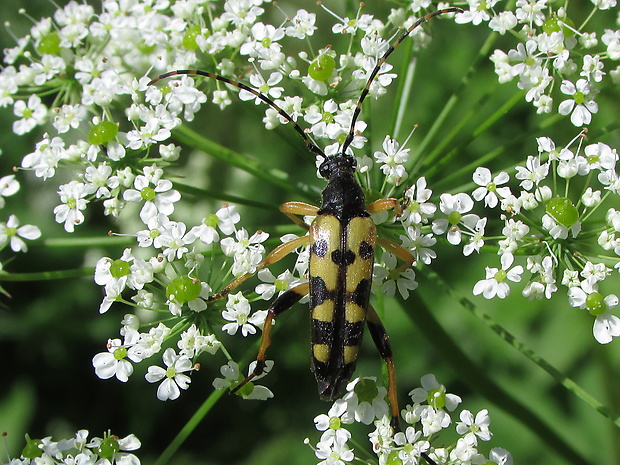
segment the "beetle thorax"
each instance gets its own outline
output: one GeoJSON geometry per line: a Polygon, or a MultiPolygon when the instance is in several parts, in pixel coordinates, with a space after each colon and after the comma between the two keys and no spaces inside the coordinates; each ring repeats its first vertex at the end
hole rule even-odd
{"type": "Polygon", "coordinates": [[[322,194],[323,199],[322,206],[318,213],[321,214],[333,215],[345,222],[356,216],[368,216],[365,207],[364,195],[362,190],[354,175],[356,166],[356,159],[350,155],[340,154],[335,156],[331,156],[325,159],[319,168],[320,175],[329,181],[322,194]]]}

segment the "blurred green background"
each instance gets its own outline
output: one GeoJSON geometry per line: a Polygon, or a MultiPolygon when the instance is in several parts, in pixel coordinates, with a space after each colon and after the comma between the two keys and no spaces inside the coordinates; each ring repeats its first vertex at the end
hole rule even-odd
{"type": "MultiPolygon", "coordinates": [[[[144,464],[152,463],[212,391],[211,380],[218,375],[219,364],[207,365],[193,375],[191,388],[174,402],[157,402],[154,386],[143,381],[146,366],[138,368],[127,384],[96,378],[91,363],[93,355],[104,350],[107,339],[118,335],[119,322],[125,312],[119,305],[101,317],[98,312],[102,291],[85,271],[84,277],[62,280],[1,283],[12,297],[0,299],[0,351],[4,356],[0,393],[0,431],[6,431],[9,456],[19,456],[24,435],[61,439],[84,427],[97,437],[110,428],[119,437],[134,432],[143,442],[138,454],[144,464]]],[[[494,447],[506,447],[520,464],[568,465],[572,462],[520,420],[514,406],[493,404],[464,374],[459,359],[447,353],[439,335],[411,322],[417,299],[421,299],[442,327],[468,358],[504,392],[530,409],[590,464],[619,464],[618,430],[610,421],[558,385],[553,378],[506,343],[441,288],[421,276],[416,296],[402,307],[392,300],[376,301],[393,344],[401,403],[423,374],[431,372],[472,411],[489,408],[494,447]]],[[[276,397],[266,402],[242,401],[234,396],[224,396],[169,463],[177,464],[309,464],[317,461],[303,438],[316,442],[320,435],[313,429],[313,418],[330,407],[319,400],[309,365],[309,333],[306,307],[301,306],[280,318],[269,355],[277,364],[266,381],[276,397]]],[[[489,253],[464,260],[460,248],[442,247],[431,269],[511,333],[602,402],[618,411],[619,351],[617,341],[602,347],[591,335],[592,319],[587,313],[570,307],[562,289],[551,301],[529,302],[520,295],[521,286],[514,286],[509,299],[487,301],[470,295],[474,283],[483,277],[485,265],[497,266],[497,257],[489,253]]],[[[502,155],[484,165],[494,170],[506,169],[536,153],[535,136],[549,135],[561,146],[579,132],[566,121],[539,129],[546,117],[536,116],[531,106],[520,100],[496,125],[470,142],[471,131],[516,94],[515,82],[499,86],[490,61],[484,58],[466,83],[455,108],[426,151],[442,143],[463,117],[468,121],[443,151],[456,150],[458,156],[445,164],[435,164],[428,185],[437,193],[456,189],[471,178],[460,178],[448,185],[445,177],[502,145],[502,155]]],[[[403,140],[414,124],[420,125],[410,143],[414,152],[473,62],[488,34],[486,29],[455,25],[451,20],[434,20],[430,27],[434,37],[431,47],[417,54],[416,76],[399,140],[403,140]]],[[[219,143],[279,171],[292,183],[309,183],[322,189],[300,139],[288,126],[268,133],[261,124],[263,109],[237,101],[223,113],[207,104],[190,126],[219,143]]],[[[276,233],[295,229],[277,211],[277,205],[290,199],[318,203],[318,197],[292,198],[287,191],[267,184],[239,170],[185,148],[179,172],[192,173],[183,183],[249,198],[273,204],[273,210],[243,209],[244,227],[276,233]]],[[[70,246],[43,247],[41,240],[7,264],[7,251],[2,256],[6,269],[15,273],[75,269],[92,266],[100,256],[119,257],[123,246],[117,243],[95,250],[70,246]]],[[[8,200],[1,219],[5,221],[10,211],[18,214],[22,224],[37,223],[47,239],[68,237],[61,226],[53,221],[52,207],[58,203],[56,192],[26,173],[20,173],[21,193],[8,200]]],[[[9,174],[45,131],[18,137],[11,134],[12,108],[0,110],[1,175],[9,174]]],[[[369,123],[367,153],[379,150],[389,127],[394,100],[389,96],[366,104],[364,119],[369,123]]],[[[55,7],[46,1],[2,2],[0,12],[19,38],[27,32],[31,22],[17,11],[22,7],[36,19],[53,14],[55,7]]],[[[595,116],[590,135],[617,121],[618,89],[603,89],[599,114],[595,116]]],[[[120,227],[93,208],[75,236],[106,238],[107,231],[120,227]]],[[[367,336],[356,372],[362,376],[381,376],[381,359],[367,336]]],[[[176,212],[183,220],[196,222],[221,204],[214,199],[196,199],[192,206],[176,212]]],[[[282,1],[279,5],[291,16],[299,6],[317,13],[322,28],[333,20],[312,3],[282,1]]],[[[391,2],[367,1],[365,12],[387,16],[391,2]]],[[[568,13],[582,19],[587,16],[588,1],[571,5],[568,13]]],[[[351,2],[325,2],[340,14],[357,9],[351,2]]],[[[315,49],[336,42],[332,35],[312,38],[315,49]]],[[[597,139],[620,148],[618,130],[597,139]]],[[[407,42],[389,60],[399,71],[407,42]]],[[[15,44],[5,30],[0,31],[1,48],[15,44]]],[[[504,48],[509,38],[500,38],[493,48],[504,48]]],[[[605,293],[618,292],[617,279],[615,289],[606,282],[605,293]]],[[[273,8],[268,17],[281,17],[273,8]]]]}

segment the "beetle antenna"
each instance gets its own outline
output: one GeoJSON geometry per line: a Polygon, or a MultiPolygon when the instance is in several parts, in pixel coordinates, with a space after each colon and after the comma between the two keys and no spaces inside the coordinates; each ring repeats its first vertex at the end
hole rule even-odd
{"type": "Polygon", "coordinates": [[[393,43],[378,61],[375,67],[372,71],[360,96],[356,107],[354,111],[349,132],[342,146],[340,153],[344,154],[352,142],[355,134],[355,125],[359,116],[363,102],[368,94],[372,83],[378,74],[380,69],[390,55],[410,33],[423,23],[436,16],[449,13],[459,13],[464,11],[460,8],[456,7],[452,7],[435,11],[427,14],[419,19],[411,26],[399,37],[393,43]]]}
{"type": "Polygon", "coordinates": [[[297,123],[293,119],[289,114],[268,97],[254,88],[240,82],[209,72],[198,70],[176,70],[160,75],[149,82],[148,85],[152,85],[161,80],[171,77],[181,75],[198,75],[220,81],[251,93],[278,112],[280,116],[288,121],[301,136],[305,143],[309,151],[325,159],[326,157],[323,151],[317,146],[297,123]]]}

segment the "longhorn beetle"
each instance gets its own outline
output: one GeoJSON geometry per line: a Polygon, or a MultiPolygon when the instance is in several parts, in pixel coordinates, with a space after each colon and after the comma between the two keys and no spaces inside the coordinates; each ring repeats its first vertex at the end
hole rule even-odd
{"type": "Polygon", "coordinates": [[[379,245],[395,255],[405,263],[396,269],[402,272],[412,265],[415,259],[411,253],[396,243],[378,237],[371,214],[393,209],[398,217],[402,212],[400,201],[394,198],[383,198],[366,205],[362,189],[355,177],[356,160],[348,151],[354,137],[354,128],[371,85],[386,60],[401,42],[417,27],[437,15],[462,12],[461,8],[453,7],[432,12],[422,17],[399,36],[378,61],[366,83],[353,114],[348,134],[338,153],[328,157],[286,112],[267,96],[247,85],[213,73],[197,70],[178,70],[163,74],[152,80],[149,85],[169,77],[180,75],[198,75],[217,80],[249,92],[277,111],[279,115],[290,123],[303,139],[309,151],[322,158],[318,173],[328,182],[322,193],[321,207],[295,201],[283,203],[279,209],[298,225],[307,230],[308,234],[278,246],[256,267],[256,271],[240,276],[219,292],[209,297],[206,301],[213,301],[224,297],[259,270],[280,260],[300,246],[310,245],[309,281],[291,288],[275,299],[268,309],[255,369],[247,378],[234,388],[233,392],[266,371],[265,353],[271,342],[271,327],[274,319],[309,293],[311,314],[312,370],[317,380],[320,399],[333,400],[341,395],[353,374],[365,323],[381,356],[387,364],[388,380],[388,397],[391,406],[392,426],[397,431],[399,412],[397,398],[395,370],[388,336],[376,312],[369,303],[375,246],[379,245]],[[316,216],[309,227],[299,216],[316,216]]]}

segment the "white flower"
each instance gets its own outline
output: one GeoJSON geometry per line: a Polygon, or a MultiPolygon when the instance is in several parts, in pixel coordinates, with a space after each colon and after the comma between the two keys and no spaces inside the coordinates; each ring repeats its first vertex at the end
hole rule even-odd
{"type": "Polygon", "coordinates": [[[348,423],[353,420],[369,425],[375,420],[387,415],[388,411],[388,406],[385,397],[387,393],[386,388],[376,385],[375,378],[368,377],[366,378],[357,378],[346,385],[347,391],[342,398],[347,404],[347,412],[344,417],[348,423]],[[371,397],[367,395],[375,394],[371,397]]]}
{"type": "Polygon", "coordinates": [[[222,313],[222,317],[226,320],[231,322],[222,326],[222,330],[228,332],[229,335],[235,335],[240,327],[243,336],[256,333],[256,327],[262,327],[265,321],[267,311],[257,311],[250,317],[251,307],[249,302],[240,291],[238,294],[229,294],[226,308],[222,313]]]}
{"type": "Polygon", "coordinates": [[[286,35],[292,37],[303,39],[309,36],[312,36],[317,27],[315,26],[316,14],[310,13],[303,9],[300,9],[291,21],[292,25],[285,28],[286,35]]]}
{"type": "Polygon", "coordinates": [[[347,412],[347,402],[342,399],[337,399],[332,405],[327,414],[321,414],[314,418],[314,422],[317,430],[323,432],[320,441],[330,445],[336,442],[343,444],[347,442],[351,437],[351,433],[342,427],[343,424],[350,423],[353,421],[344,414],[347,412]]]}
{"type": "Polygon", "coordinates": [[[294,277],[292,273],[287,269],[276,278],[268,268],[264,268],[257,273],[258,278],[265,283],[256,285],[255,292],[260,295],[263,300],[271,300],[276,293],[280,294],[293,287],[294,283],[298,284],[298,279],[294,277]]]}
{"type": "Polygon", "coordinates": [[[8,175],[0,178],[0,208],[3,208],[5,205],[5,197],[11,196],[18,192],[20,188],[19,182],[15,179],[15,175],[8,175]]]}
{"type": "Polygon", "coordinates": [[[56,206],[53,211],[55,215],[55,221],[59,223],[64,223],[64,229],[68,232],[73,232],[76,225],[83,223],[85,217],[81,211],[85,209],[88,202],[85,198],[88,194],[85,184],[75,181],[71,181],[67,184],[60,186],[58,193],[63,204],[56,206]]]}
{"type": "Polygon", "coordinates": [[[355,457],[353,452],[347,445],[336,442],[329,444],[325,442],[319,442],[315,451],[316,458],[322,459],[317,465],[344,465],[345,462],[351,462],[355,457]]]}
{"type": "Polygon", "coordinates": [[[162,249],[163,254],[170,263],[176,259],[180,259],[190,250],[187,246],[192,244],[196,238],[192,233],[192,231],[187,232],[187,228],[185,224],[181,222],[169,221],[159,230],[158,243],[162,249]]]}
{"type": "Polygon", "coordinates": [[[399,446],[398,453],[398,457],[402,462],[403,465],[418,465],[422,453],[426,453],[430,448],[430,443],[425,440],[420,440],[422,433],[421,431],[417,431],[412,426],[408,426],[404,432],[399,432],[395,434],[394,439],[395,444],[399,446]]]}
{"type": "Polygon", "coordinates": [[[421,388],[417,388],[409,392],[409,395],[414,403],[420,404],[427,403],[434,408],[441,409],[445,407],[448,411],[454,411],[461,402],[462,401],[460,397],[446,392],[446,387],[438,382],[434,374],[426,374],[421,379],[421,388]]]}
{"type": "Polygon", "coordinates": [[[13,252],[26,252],[27,248],[26,243],[21,238],[29,240],[37,239],[41,236],[41,232],[39,228],[33,225],[29,225],[19,226],[19,221],[15,215],[10,215],[6,223],[0,223],[0,248],[4,247],[8,242],[13,252]]]}
{"type": "Polygon", "coordinates": [[[474,228],[472,232],[471,230],[470,242],[465,245],[463,249],[463,254],[467,256],[471,255],[474,251],[479,252],[484,244],[484,236],[487,220],[486,216],[482,218],[478,219],[474,228]]]}
{"type": "Polygon", "coordinates": [[[219,241],[219,234],[216,229],[216,227],[220,229],[220,231],[226,235],[232,234],[235,230],[235,224],[240,221],[240,216],[235,206],[224,205],[214,214],[212,214],[203,219],[200,225],[193,227],[190,232],[204,243],[209,244],[219,241]]]}
{"type": "MultiPolygon", "coordinates": [[[[283,77],[281,73],[277,72],[273,72],[266,82],[260,74],[252,74],[249,79],[251,86],[258,90],[260,93],[273,99],[279,98],[284,90],[284,87],[273,87],[281,81],[283,77]]],[[[263,103],[262,99],[242,88],[239,92],[239,99],[246,101],[254,99],[256,105],[263,103]]]]}
{"type": "Polygon", "coordinates": [[[549,163],[541,164],[540,157],[528,156],[526,163],[526,167],[516,166],[517,173],[515,178],[523,180],[521,181],[520,186],[529,191],[547,177],[549,170],[549,163]]]}
{"type": "Polygon", "coordinates": [[[127,382],[128,378],[133,372],[133,365],[126,359],[128,358],[135,363],[139,362],[141,359],[133,348],[139,337],[139,332],[131,330],[127,332],[122,345],[120,339],[109,339],[107,345],[108,352],[99,353],[94,356],[92,360],[96,375],[102,379],[108,379],[114,376],[121,382],[127,382]]]}
{"type": "MultiPolygon", "coordinates": [[[[89,449],[82,449],[82,453],[75,457],[75,462],[67,461],[61,463],[74,464],[78,465],[94,463],[95,462],[102,465],[107,465],[112,463],[118,465],[140,465],[140,461],[135,455],[124,452],[136,450],[141,447],[141,443],[135,435],[131,434],[123,438],[117,438],[113,436],[108,436],[108,440],[112,439],[115,448],[118,447],[111,458],[111,460],[102,458],[98,460],[98,456],[88,457],[81,460],[77,458],[89,449]]],[[[99,449],[106,439],[104,434],[104,439],[100,438],[93,438],[85,446],[91,449],[99,449]]]]}
{"type": "Polygon", "coordinates": [[[573,97],[563,101],[558,108],[558,112],[562,115],[567,115],[571,112],[571,122],[578,127],[590,124],[592,116],[591,115],[598,112],[598,105],[594,100],[595,93],[586,79],[580,79],[574,84],[569,80],[564,80],[560,88],[563,93],[573,97]]]}
{"type": "Polygon", "coordinates": [[[604,297],[598,292],[596,284],[592,284],[587,281],[583,281],[580,286],[571,287],[568,292],[569,302],[571,306],[588,310],[596,318],[594,323],[593,332],[595,339],[602,344],[606,344],[612,341],[613,337],[620,337],[620,318],[607,312],[618,305],[619,301],[618,297],[613,294],[604,297]]]}
{"type": "Polygon", "coordinates": [[[458,422],[456,428],[457,433],[463,435],[467,434],[471,435],[475,438],[478,437],[484,441],[490,441],[492,434],[489,429],[490,421],[487,409],[483,409],[474,416],[469,410],[463,410],[460,414],[461,422],[458,422]]]}
{"type": "Polygon", "coordinates": [[[16,101],[14,105],[14,114],[19,117],[21,117],[21,119],[14,122],[12,127],[14,134],[21,135],[31,131],[35,127],[44,123],[47,116],[47,108],[36,94],[32,94],[29,98],[27,103],[22,100],[16,101]]]}
{"type": "Polygon", "coordinates": [[[400,144],[395,140],[390,138],[390,136],[386,136],[383,142],[383,152],[377,150],[374,154],[376,161],[381,164],[381,169],[385,176],[388,183],[399,185],[407,177],[407,173],[403,164],[407,162],[409,158],[409,153],[410,149],[406,148],[400,148],[400,144]]]}
{"type": "Polygon", "coordinates": [[[197,357],[201,352],[206,352],[212,355],[216,353],[222,345],[213,334],[203,335],[194,323],[187,330],[183,331],[177,344],[180,351],[180,355],[184,355],[190,358],[197,357]]]}
{"type": "Polygon", "coordinates": [[[496,296],[502,299],[508,296],[510,292],[510,288],[506,280],[514,282],[521,282],[521,275],[524,270],[521,264],[510,269],[515,257],[511,253],[506,253],[501,256],[501,269],[486,267],[486,279],[479,281],[474,285],[473,294],[478,295],[482,294],[486,299],[490,299],[496,296]]]}
{"type": "Polygon", "coordinates": [[[157,398],[162,401],[169,400],[176,400],[180,395],[180,389],[186,390],[191,382],[191,378],[183,373],[193,370],[193,366],[191,361],[186,355],[177,355],[173,348],[167,348],[163,355],[163,361],[167,368],[165,369],[158,366],[150,366],[145,377],[148,382],[153,383],[163,380],[157,390],[157,398]]]}
{"type": "Polygon", "coordinates": [[[432,190],[427,188],[426,178],[422,177],[416,181],[415,185],[408,188],[404,193],[405,205],[402,215],[400,219],[404,225],[408,226],[412,224],[420,224],[427,223],[429,219],[433,216],[437,209],[436,205],[428,201],[432,194],[432,190]]]}
{"type": "Polygon", "coordinates": [[[137,175],[134,181],[134,189],[127,189],[123,194],[124,200],[132,202],[145,202],[140,212],[140,218],[146,225],[149,219],[159,213],[169,216],[174,210],[174,204],[181,199],[180,193],[172,188],[172,182],[165,179],[151,180],[145,175],[137,175]],[[151,183],[156,185],[153,187],[150,186],[151,183]]]}
{"type": "Polygon", "coordinates": [[[474,204],[473,200],[466,193],[461,193],[454,195],[447,193],[440,195],[440,210],[448,217],[445,219],[438,219],[433,221],[432,230],[435,234],[443,234],[447,229],[447,239],[450,244],[455,245],[460,244],[462,232],[458,225],[462,224],[472,231],[480,218],[474,214],[465,214],[473,208],[474,204]]]}
{"type": "Polygon", "coordinates": [[[505,172],[501,172],[493,179],[490,169],[483,167],[478,167],[473,175],[474,182],[481,187],[476,188],[472,194],[473,198],[477,201],[484,199],[485,205],[490,208],[494,208],[498,203],[498,195],[502,198],[508,197],[511,193],[509,187],[497,187],[509,181],[509,175],[505,172]]]}
{"type": "MultiPolygon", "coordinates": [[[[263,377],[269,373],[273,367],[274,362],[270,360],[266,360],[264,370],[262,374],[252,378],[252,383],[248,383],[235,393],[244,399],[253,400],[266,400],[273,397],[273,393],[266,387],[261,385],[257,385],[255,381],[263,377]],[[246,388],[251,386],[251,391],[246,388]]],[[[234,388],[245,379],[241,374],[237,363],[231,361],[221,367],[220,371],[224,378],[216,378],[213,382],[213,387],[218,390],[230,388],[234,388]]],[[[249,366],[248,371],[248,375],[252,375],[257,364],[255,360],[249,366]]]]}
{"type": "MultiPolygon", "coordinates": [[[[382,254],[381,262],[385,265],[384,279],[386,278],[381,287],[381,292],[389,296],[394,296],[397,289],[404,299],[408,299],[410,290],[414,290],[418,287],[414,268],[408,267],[407,269],[397,268],[397,257],[393,254],[387,251],[382,254]],[[397,276],[395,272],[398,272],[397,276]]],[[[405,236],[401,236],[404,248],[409,249],[412,243],[409,238],[405,236]]],[[[380,266],[378,263],[376,266],[380,266]]]]}

